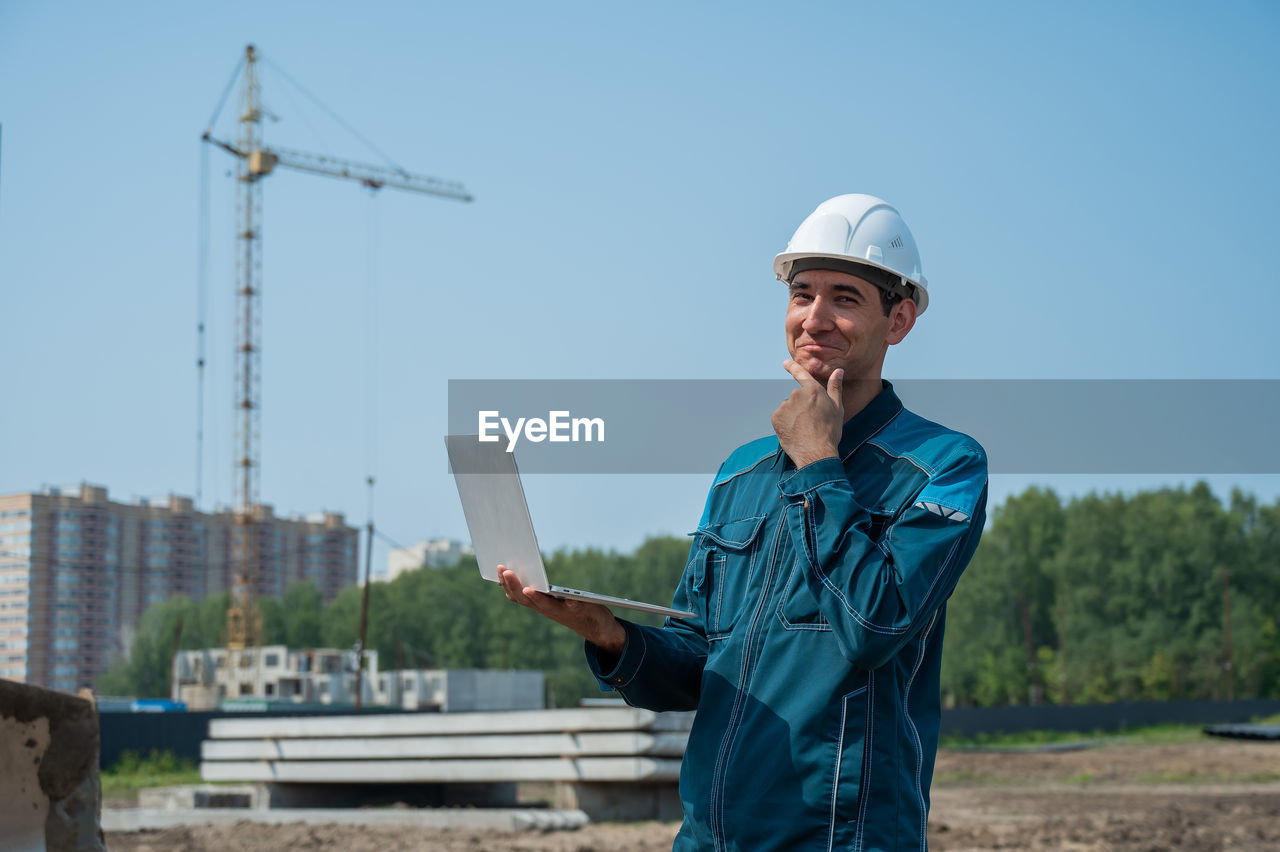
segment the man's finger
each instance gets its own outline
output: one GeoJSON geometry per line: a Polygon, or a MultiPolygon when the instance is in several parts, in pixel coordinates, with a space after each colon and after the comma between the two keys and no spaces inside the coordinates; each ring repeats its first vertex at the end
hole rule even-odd
{"type": "Polygon", "coordinates": [[[512,570],[499,565],[498,570],[499,583],[508,599],[515,603],[523,604],[521,592],[518,579],[512,570]]]}
{"type": "Polygon", "coordinates": [[[526,587],[515,572],[510,569],[499,565],[499,582],[509,600],[534,609],[544,612],[549,608],[555,609],[560,602],[556,599],[532,587],[526,587]]]}
{"type": "Polygon", "coordinates": [[[784,368],[792,375],[801,386],[815,385],[820,386],[816,379],[793,359],[788,359],[783,362],[784,368]]]}
{"type": "Polygon", "coordinates": [[[524,587],[518,576],[510,569],[499,565],[499,582],[507,598],[513,602],[532,608],[537,608],[535,604],[540,603],[536,590],[524,587]],[[534,596],[528,593],[535,592],[534,596]]]}
{"type": "Polygon", "coordinates": [[[844,371],[842,367],[833,371],[829,377],[826,390],[829,396],[836,405],[843,410],[842,397],[844,371]]]}

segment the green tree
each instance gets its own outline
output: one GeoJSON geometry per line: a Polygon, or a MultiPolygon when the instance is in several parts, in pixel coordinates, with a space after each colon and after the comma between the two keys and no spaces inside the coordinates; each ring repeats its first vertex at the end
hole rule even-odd
{"type": "Polygon", "coordinates": [[[1021,703],[1030,700],[1037,685],[1043,689],[1044,677],[1038,666],[1039,648],[1053,648],[1057,641],[1053,612],[1055,603],[1054,562],[1061,547],[1065,519],[1062,506],[1054,491],[1031,488],[992,512],[992,522],[955,591],[948,608],[947,643],[943,661],[942,687],[947,704],[1021,703]]]}
{"type": "Polygon", "coordinates": [[[262,630],[258,643],[263,646],[286,644],[285,620],[285,615],[280,601],[273,598],[263,598],[257,602],[262,620],[262,630]]]}
{"type": "Polygon", "coordinates": [[[224,592],[207,596],[198,604],[196,626],[195,647],[204,648],[220,647],[225,644],[226,622],[226,614],[230,601],[230,592],[224,592]]]}
{"type": "Polygon", "coordinates": [[[358,636],[358,621],[361,605],[362,589],[356,585],[341,590],[330,603],[326,609],[321,631],[324,648],[349,649],[355,646],[358,636]]]}
{"type": "Polygon", "coordinates": [[[290,585],[286,590],[282,601],[284,632],[284,643],[291,648],[301,649],[320,647],[322,640],[323,599],[318,589],[311,582],[299,582],[290,585]]]}
{"type": "Polygon", "coordinates": [[[157,698],[169,698],[173,655],[174,650],[195,647],[198,633],[198,610],[189,598],[180,595],[148,607],[140,619],[128,660],[120,660],[98,680],[97,688],[102,694],[157,698]]]}
{"type": "Polygon", "coordinates": [[[1069,502],[1065,512],[1062,546],[1052,567],[1055,585],[1054,619],[1058,641],[1060,689],[1065,701],[1079,703],[1111,700],[1112,688],[1110,649],[1112,618],[1109,612],[1114,566],[1122,553],[1124,498],[1120,495],[1091,495],[1069,502]]]}

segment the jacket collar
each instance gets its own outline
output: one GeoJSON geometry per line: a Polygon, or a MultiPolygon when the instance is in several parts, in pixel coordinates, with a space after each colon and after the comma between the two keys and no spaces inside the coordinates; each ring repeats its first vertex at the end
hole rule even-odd
{"type": "Polygon", "coordinates": [[[882,391],[844,424],[838,451],[841,462],[845,460],[872,436],[878,432],[902,411],[903,407],[890,382],[882,379],[882,391]]]}

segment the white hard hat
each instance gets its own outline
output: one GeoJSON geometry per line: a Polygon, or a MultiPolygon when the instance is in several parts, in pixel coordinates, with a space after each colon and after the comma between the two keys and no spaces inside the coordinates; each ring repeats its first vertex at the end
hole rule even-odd
{"type": "Polygon", "coordinates": [[[784,251],[774,258],[774,270],[779,280],[789,283],[793,276],[804,269],[827,268],[850,272],[863,277],[883,288],[915,300],[921,314],[928,306],[927,280],[922,273],[919,253],[914,238],[897,210],[882,199],[864,194],[845,194],[824,201],[801,223],[784,251]],[[891,274],[866,277],[867,267],[891,274]],[[837,261],[834,265],[818,261],[837,261]]]}

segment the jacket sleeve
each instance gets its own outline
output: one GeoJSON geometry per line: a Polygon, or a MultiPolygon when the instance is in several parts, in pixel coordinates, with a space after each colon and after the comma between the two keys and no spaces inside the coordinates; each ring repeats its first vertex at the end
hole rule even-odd
{"type": "Polygon", "coordinates": [[[871,515],[860,502],[839,458],[822,459],[799,469],[778,484],[784,500],[789,535],[805,569],[805,584],[833,629],[843,655],[859,668],[876,669],[891,660],[945,602],[976,549],[985,519],[987,472],[985,453],[974,443],[960,445],[948,459],[932,470],[922,491],[876,540],[870,539],[871,515]]]}
{"type": "Polygon", "coordinates": [[[629,705],[657,711],[696,709],[700,695],[702,674],[708,650],[705,628],[706,610],[693,603],[692,586],[696,581],[691,570],[696,554],[696,544],[691,548],[680,583],[673,597],[672,608],[694,612],[694,617],[685,619],[667,618],[662,628],[639,625],[620,619],[628,637],[623,652],[616,658],[606,654],[589,641],[585,643],[586,661],[604,691],[616,690],[629,705]]]}

